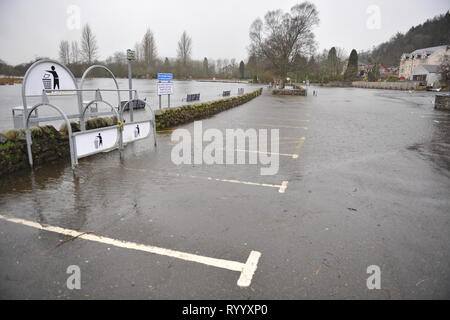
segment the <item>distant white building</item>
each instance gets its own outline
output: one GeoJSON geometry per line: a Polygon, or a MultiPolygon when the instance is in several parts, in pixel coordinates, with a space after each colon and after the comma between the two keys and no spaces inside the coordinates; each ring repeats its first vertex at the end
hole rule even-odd
{"type": "Polygon", "coordinates": [[[414,68],[412,76],[412,80],[414,81],[418,81],[425,82],[426,80],[427,86],[434,86],[438,84],[441,79],[441,75],[442,73],[440,66],[441,65],[433,65],[423,64],[414,68]]]}
{"type": "Polygon", "coordinates": [[[411,80],[427,82],[427,85],[432,86],[441,79],[441,74],[440,67],[444,60],[450,57],[450,45],[444,45],[435,47],[420,49],[408,54],[409,53],[402,54],[399,71],[399,77],[407,80],[411,80]]]}

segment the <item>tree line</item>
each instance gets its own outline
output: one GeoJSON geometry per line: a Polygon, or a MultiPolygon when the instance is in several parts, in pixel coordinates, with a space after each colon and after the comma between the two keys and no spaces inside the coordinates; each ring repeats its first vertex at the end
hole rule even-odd
{"type": "MultiPolygon", "coordinates": [[[[173,73],[175,77],[180,79],[195,78],[211,78],[215,77],[228,79],[233,78],[245,78],[245,65],[242,60],[239,65],[235,59],[222,59],[212,60],[205,57],[203,60],[196,60],[192,59],[193,40],[184,30],[177,44],[177,54],[175,58],[163,57],[159,57],[155,38],[151,29],[147,29],[144,34],[141,41],[135,43],[134,47],[135,55],[135,61],[132,62],[133,76],[139,78],[156,78],[158,72],[162,72],[173,73]]],[[[119,51],[108,57],[103,61],[98,61],[98,47],[96,38],[88,24],[83,27],[79,46],[77,42],[60,41],[59,58],[61,62],[69,66],[76,76],[79,77],[81,72],[89,65],[93,63],[101,63],[105,65],[118,77],[127,77],[127,57],[125,51],[119,51]]],[[[96,76],[101,76],[102,71],[100,70],[96,76]]]]}
{"type": "MultiPolygon", "coordinates": [[[[349,56],[342,48],[334,47],[320,53],[316,52],[317,45],[314,37],[313,28],[319,24],[318,12],[314,4],[307,1],[292,7],[290,11],[285,13],[280,10],[268,11],[263,19],[257,18],[251,26],[249,34],[250,40],[250,52],[247,64],[247,70],[253,81],[266,82],[280,81],[283,88],[286,77],[298,82],[309,80],[313,82],[350,81],[361,79],[360,62],[365,65],[371,65],[363,70],[369,81],[377,81],[380,77],[380,64],[390,67],[398,67],[402,54],[411,52],[417,49],[450,44],[450,12],[428,20],[423,24],[413,27],[405,34],[397,33],[392,39],[370,50],[357,52],[354,48],[349,56]]],[[[448,63],[443,66],[443,70],[449,70],[448,63]]],[[[447,77],[448,72],[443,76],[447,77]]]]}
{"type": "Polygon", "coordinates": [[[368,63],[381,63],[388,66],[399,66],[400,58],[403,53],[409,53],[418,49],[450,44],[450,10],[445,14],[440,15],[428,20],[424,23],[410,28],[409,31],[404,34],[398,33],[392,37],[389,41],[385,42],[374,48],[364,53],[367,57],[368,63]]]}
{"type": "MultiPolygon", "coordinates": [[[[244,61],[239,62],[235,59],[210,59],[206,57],[202,60],[196,60],[192,58],[193,39],[184,31],[177,44],[177,52],[176,57],[158,57],[157,46],[153,32],[148,28],[144,34],[141,41],[137,42],[134,46],[136,60],[132,62],[133,76],[139,78],[156,78],[158,72],[164,72],[173,73],[175,78],[182,79],[194,78],[243,79],[248,77],[244,61]]],[[[60,62],[68,66],[76,77],[81,77],[84,71],[92,64],[104,64],[118,77],[127,77],[128,75],[126,51],[117,51],[103,61],[99,61],[99,47],[97,39],[90,25],[86,24],[82,28],[80,40],[70,42],[66,40],[60,41],[58,49],[58,58],[60,62]]],[[[15,66],[9,65],[0,59],[0,74],[10,76],[23,76],[33,62],[45,57],[39,57],[33,61],[15,66]]],[[[108,76],[104,70],[93,70],[93,76],[108,76]]]]}
{"type": "MultiPolygon", "coordinates": [[[[250,40],[249,55],[246,63],[235,59],[210,59],[196,60],[192,59],[192,38],[184,31],[177,44],[177,54],[175,58],[159,57],[155,38],[151,30],[147,29],[141,40],[135,44],[136,59],[133,63],[133,75],[142,78],[154,78],[157,72],[172,72],[176,78],[196,78],[251,79],[256,82],[272,82],[276,80],[284,81],[288,77],[297,82],[308,80],[312,82],[351,81],[358,78],[358,62],[374,65],[369,75],[369,80],[376,80],[379,76],[379,65],[398,66],[402,54],[421,48],[446,44],[450,44],[450,12],[431,19],[422,24],[412,28],[405,34],[398,33],[393,38],[373,49],[357,53],[355,49],[348,55],[345,50],[336,46],[318,53],[313,29],[320,23],[319,14],[315,5],[307,1],[292,7],[290,11],[285,13],[280,10],[268,11],[263,19],[257,18],[251,26],[249,34],[250,40]]],[[[118,77],[127,77],[127,57],[124,51],[116,52],[102,61],[98,61],[98,47],[97,40],[90,26],[86,24],[82,30],[80,41],[69,42],[64,40],[59,43],[59,59],[71,69],[78,78],[89,65],[96,63],[106,64],[118,77]]],[[[0,74],[18,76],[23,75],[31,62],[12,67],[0,60],[0,74]]]]}
{"type": "Polygon", "coordinates": [[[348,57],[344,50],[338,47],[333,47],[318,54],[316,52],[317,45],[313,30],[320,23],[318,10],[313,3],[306,1],[292,7],[289,12],[277,10],[267,12],[263,19],[259,18],[254,21],[250,28],[249,35],[250,39],[249,58],[247,64],[247,71],[256,82],[271,82],[278,81],[283,89],[287,77],[296,82],[306,81],[315,82],[325,82],[341,80],[352,81],[358,77],[358,54],[354,49],[348,57]]]}

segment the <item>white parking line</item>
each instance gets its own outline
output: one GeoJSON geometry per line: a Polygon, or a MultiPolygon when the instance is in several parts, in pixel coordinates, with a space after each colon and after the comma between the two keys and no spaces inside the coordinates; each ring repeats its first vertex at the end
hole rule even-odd
{"type": "MultiPolygon", "coordinates": [[[[283,181],[281,185],[268,184],[264,184],[252,182],[236,180],[225,179],[221,179],[209,177],[205,177],[192,175],[187,175],[176,173],[166,173],[167,176],[181,177],[211,181],[215,181],[222,182],[240,184],[249,185],[263,187],[275,188],[279,189],[279,193],[285,193],[286,189],[287,189],[288,181],[283,181]]],[[[153,172],[157,173],[159,172],[147,169],[132,168],[124,166],[121,167],[127,171],[146,172],[153,172]]],[[[95,166],[84,160],[83,165],[95,166]]],[[[110,168],[114,168],[116,167],[101,166],[102,169],[110,168]]],[[[100,166],[96,166],[94,167],[100,168],[100,166]]]]}
{"type": "Polygon", "coordinates": [[[0,214],[0,219],[6,221],[18,224],[41,230],[52,232],[82,239],[128,249],[146,252],[170,257],[224,269],[240,272],[240,276],[236,284],[241,287],[246,287],[250,286],[254,274],[257,268],[257,266],[261,253],[256,251],[251,252],[247,261],[245,264],[239,262],[202,256],[184,252],[152,246],[131,242],[118,240],[101,236],[53,226],[44,226],[35,222],[22,219],[7,217],[0,214]]]}
{"type": "Polygon", "coordinates": [[[279,193],[285,193],[286,190],[288,185],[288,181],[283,181],[281,186],[279,190],[279,193]]]}
{"type": "Polygon", "coordinates": [[[288,181],[283,181],[281,185],[266,184],[244,181],[237,180],[221,179],[209,177],[203,177],[191,175],[187,175],[175,174],[176,176],[181,177],[187,177],[195,179],[201,179],[205,180],[222,182],[240,184],[256,186],[265,187],[275,188],[279,189],[279,193],[285,193],[286,189],[287,189],[288,181]]]}
{"type": "Polygon", "coordinates": [[[260,151],[246,150],[237,149],[234,151],[241,152],[254,153],[270,155],[274,155],[290,157],[293,159],[298,159],[299,157],[299,155],[297,154],[286,154],[282,153],[264,152],[260,151]]]}
{"type": "Polygon", "coordinates": [[[284,125],[278,124],[280,125],[270,124],[264,124],[252,122],[242,121],[237,121],[240,123],[254,125],[260,127],[279,128],[298,129],[308,130],[308,127],[304,126],[290,126],[284,125]]]}
{"type": "Polygon", "coordinates": [[[285,122],[294,122],[298,123],[301,122],[305,122],[309,123],[311,121],[309,120],[293,119],[287,119],[277,118],[267,117],[264,119],[273,120],[277,120],[285,122]]]}

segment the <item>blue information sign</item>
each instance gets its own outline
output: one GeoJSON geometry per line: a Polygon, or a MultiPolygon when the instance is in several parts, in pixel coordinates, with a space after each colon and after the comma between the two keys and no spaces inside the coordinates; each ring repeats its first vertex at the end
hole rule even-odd
{"type": "Polygon", "coordinates": [[[169,82],[173,81],[173,74],[171,73],[158,73],[158,81],[169,82]]]}

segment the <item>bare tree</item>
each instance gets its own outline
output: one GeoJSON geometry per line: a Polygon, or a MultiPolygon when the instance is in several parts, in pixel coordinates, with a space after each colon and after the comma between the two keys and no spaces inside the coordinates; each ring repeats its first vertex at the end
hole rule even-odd
{"type": "Polygon", "coordinates": [[[148,70],[148,68],[150,68],[154,67],[155,62],[157,58],[157,52],[156,45],[152,31],[148,28],[146,32],[144,35],[142,42],[142,52],[143,60],[148,70]]]}
{"type": "Polygon", "coordinates": [[[142,52],[143,52],[142,48],[142,44],[138,42],[136,42],[134,48],[135,54],[135,58],[137,62],[142,62],[143,60],[143,56],[142,52]]]}
{"type": "Polygon", "coordinates": [[[87,24],[83,26],[81,42],[82,54],[83,60],[89,64],[90,64],[97,59],[98,55],[98,48],[96,38],[92,31],[91,27],[87,24]]]}
{"type": "Polygon", "coordinates": [[[309,2],[303,2],[292,7],[289,13],[284,13],[280,10],[270,11],[264,16],[264,22],[260,19],[255,20],[250,29],[250,36],[251,42],[250,49],[251,53],[267,58],[272,64],[276,72],[281,78],[281,86],[283,89],[287,74],[294,64],[297,56],[307,55],[314,51],[315,47],[314,35],[312,29],[319,23],[318,12],[315,5],[309,2]]]}
{"type": "Polygon", "coordinates": [[[182,70],[183,75],[186,76],[187,75],[188,63],[189,63],[192,51],[192,39],[187,35],[186,31],[184,31],[178,43],[178,48],[177,52],[179,61],[181,62],[182,70]]]}
{"type": "Polygon", "coordinates": [[[332,47],[329,51],[327,57],[327,72],[333,79],[338,75],[339,71],[339,61],[337,55],[337,51],[335,47],[332,47]]]}
{"type": "Polygon", "coordinates": [[[209,75],[210,77],[215,75],[216,73],[216,62],[213,60],[209,60],[208,63],[208,67],[209,75]]]}
{"type": "Polygon", "coordinates": [[[205,57],[203,61],[202,70],[202,76],[206,78],[207,77],[209,76],[209,66],[208,59],[205,57]]]}
{"type": "Polygon", "coordinates": [[[63,39],[60,43],[59,48],[59,57],[61,62],[65,65],[69,63],[70,63],[70,46],[68,41],[64,40],[63,39]]]}
{"type": "Polygon", "coordinates": [[[346,61],[348,54],[345,49],[338,47],[336,47],[336,51],[338,60],[338,74],[342,74],[343,72],[344,67],[346,63],[346,61]]]}
{"type": "Polygon", "coordinates": [[[71,63],[75,64],[79,63],[80,57],[80,51],[78,46],[78,42],[76,41],[72,41],[71,46],[71,63]]]}
{"type": "Polygon", "coordinates": [[[222,71],[223,66],[223,62],[222,59],[218,59],[216,63],[217,69],[216,67],[216,72],[220,74],[222,71]]]}

